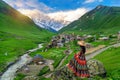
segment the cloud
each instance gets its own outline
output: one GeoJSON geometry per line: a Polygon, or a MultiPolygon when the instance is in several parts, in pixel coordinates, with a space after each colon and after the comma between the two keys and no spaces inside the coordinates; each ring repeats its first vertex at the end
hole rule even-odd
{"type": "Polygon", "coordinates": [[[53,10],[53,8],[49,7],[43,3],[41,2],[38,1],[40,0],[3,0],[13,7],[17,9],[36,9],[40,10],[44,12],[48,12],[53,10]]]}
{"type": "Polygon", "coordinates": [[[33,10],[29,9],[24,9],[20,8],[22,9],[18,9],[18,11],[27,16],[31,18],[34,16],[38,16],[40,13],[44,14],[42,12],[36,9],[31,9],[33,10]]]}
{"type": "Polygon", "coordinates": [[[92,3],[96,1],[94,0],[85,0],[84,4],[85,3],[92,3]]]}
{"type": "Polygon", "coordinates": [[[70,21],[71,22],[78,19],[79,18],[89,10],[85,8],[79,8],[75,10],[66,11],[62,11],[51,13],[48,14],[48,16],[54,19],[59,20],[63,20],[64,19],[66,21],[70,21]]]}
{"type": "Polygon", "coordinates": [[[102,2],[104,0],[86,0],[82,3],[84,4],[96,2],[102,2]]]}

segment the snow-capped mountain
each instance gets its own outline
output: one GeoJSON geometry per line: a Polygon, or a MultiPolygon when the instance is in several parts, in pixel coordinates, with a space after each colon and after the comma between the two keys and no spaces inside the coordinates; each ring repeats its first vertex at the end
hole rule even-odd
{"type": "Polygon", "coordinates": [[[37,13],[37,14],[29,16],[35,23],[36,24],[41,27],[47,29],[51,31],[58,31],[65,26],[70,23],[70,22],[62,20],[56,20],[52,18],[46,14],[42,13],[37,13]]]}
{"type": "Polygon", "coordinates": [[[51,31],[51,29],[55,30],[56,31],[60,30],[62,28],[66,25],[68,24],[65,24],[59,21],[55,21],[55,20],[50,18],[46,16],[44,17],[45,16],[40,16],[36,18],[34,18],[36,17],[32,18],[35,23],[41,27],[47,29],[51,31]]]}

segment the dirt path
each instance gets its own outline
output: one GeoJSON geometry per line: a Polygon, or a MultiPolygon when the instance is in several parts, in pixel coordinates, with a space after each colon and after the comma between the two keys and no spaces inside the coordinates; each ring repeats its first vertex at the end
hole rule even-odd
{"type": "Polygon", "coordinates": [[[50,71],[54,71],[54,66],[53,65],[54,61],[52,60],[46,59],[46,67],[47,65],[50,69],[50,71]]]}
{"type": "MultiPolygon", "coordinates": [[[[0,80],[13,80],[15,76],[17,70],[18,70],[23,66],[30,62],[32,59],[28,54],[24,54],[24,55],[20,57],[20,58],[16,63],[12,65],[5,71],[3,75],[2,75],[0,80]]],[[[33,52],[41,48],[42,48],[42,44],[39,44],[37,48],[29,50],[27,51],[33,52]]]]}
{"type": "Polygon", "coordinates": [[[114,47],[119,47],[120,45],[120,43],[118,43],[113,45],[112,45],[98,50],[90,54],[86,55],[86,59],[88,60],[101,53],[109,48],[114,47]]]}
{"type": "Polygon", "coordinates": [[[86,53],[84,54],[90,54],[94,52],[103,48],[105,48],[105,45],[99,45],[99,46],[87,49],[86,48],[86,53]]]}

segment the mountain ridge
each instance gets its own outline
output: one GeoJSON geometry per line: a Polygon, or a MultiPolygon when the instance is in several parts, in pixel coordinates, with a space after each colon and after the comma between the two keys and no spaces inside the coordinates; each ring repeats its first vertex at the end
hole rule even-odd
{"type": "Polygon", "coordinates": [[[77,20],[71,23],[67,26],[60,30],[59,32],[65,32],[63,31],[67,32],[82,31],[80,30],[84,31],[89,32],[87,31],[96,32],[92,30],[97,29],[96,31],[97,31],[101,32],[100,31],[104,32],[104,29],[109,29],[106,31],[111,32],[111,29],[110,31],[109,27],[115,30],[113,31],[116,32],[117,32],[119,28],[120,24],[120,23],[116,23],[120,21],[120,7],[111,7],[100,5],[97,6],[97,7],[92,10],[88,12],[82,16],[77,20]]]}

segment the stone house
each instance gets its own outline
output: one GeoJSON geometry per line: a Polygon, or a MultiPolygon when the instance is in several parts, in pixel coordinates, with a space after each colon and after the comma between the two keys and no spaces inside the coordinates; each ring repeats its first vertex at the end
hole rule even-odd
{"type": "Polygon", "coordinates": [[[32,59],[33,63],[38,64],[36,65],[43,64],[44,63],[44,59],[43,56],[39,55],[41,54],[37,54],[33,57],[33,61],[32,59]]]}

